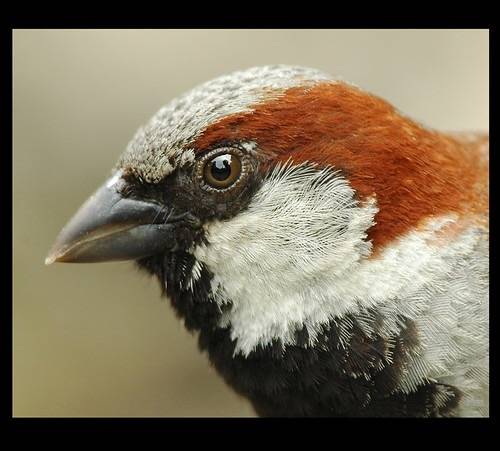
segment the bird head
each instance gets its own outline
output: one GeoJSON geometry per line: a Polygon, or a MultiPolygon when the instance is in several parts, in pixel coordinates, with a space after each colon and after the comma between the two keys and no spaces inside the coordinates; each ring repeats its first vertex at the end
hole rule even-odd
{"type": "Polygon", "coordinates": [[[307,330],[311,337],[316,325],[349,310],[361,295],[363,262],[372,260],[370,274],[384,273],[383,254],[396,251],[401,238],[419,229],[428,218],[459,211],[466,202],[467,186],[474,184],[473,171],[466,170],[467,164],[476,165],[470,156],[457,154],[455,139],[428,130],[404,116],[385,101],[317,70],[285,66],[265,66],[238,72],[209,81],[167,104],[136,134],[120,158],[111,175],[62,230],[45,262],[96,262],[112,260],[134,260],[143,268],[159,277],[162,286],[190,328],[212,327],[229,328],[240,352],[246,353],[277,338],[292,342],[298,330],[307,330]],[[356,273],[359,280],[346,284],[356,273]],[[466,164],[455,163],[463,157],[466,164]]]}

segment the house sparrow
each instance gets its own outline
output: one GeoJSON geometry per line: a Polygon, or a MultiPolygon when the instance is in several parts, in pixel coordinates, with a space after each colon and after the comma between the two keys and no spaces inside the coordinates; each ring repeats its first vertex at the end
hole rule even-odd
{"type": "Polygon", "coordinates": [[[108,179],[81,208],[61,232],[45,263],[135,260],[139,267],[156,276],[186,328],[198,333],[199,345],[226,382],[251,402],[260,416],[487,416],[489,373],[488,340],[489,229],[488,222],[488,134],[447,134],[433,131],[404,116],[386,101],[317,70],[286,66],[265,66],[237,72],[209,81],[166,105],[133,138],[108,179]]]}

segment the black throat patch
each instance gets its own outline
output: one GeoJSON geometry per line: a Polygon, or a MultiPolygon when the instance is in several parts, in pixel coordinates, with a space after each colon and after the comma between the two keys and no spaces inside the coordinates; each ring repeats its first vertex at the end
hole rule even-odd
{"type": "Polygon", "coordinates": [[[373,333],[366,334],[359,318],[349,315],[325,325],[313,347],[309,345],[307,328],[297,331],[295,343],[284,345],[279,339],[264,347],[259,347],[247,356],[235,353],[235,343],[230,336],[230,329],[218,327],[222,313],[232,307],[230,303],[221,308],[212,298],[211,289],[212,273],[203,265],[198,263],[197,277],[193,278],[195,259],[189,252],[146,258],[138,262],[140,267],[158,276],[164,294],[168,296],[177,315],[183,319],[188,330],[199,333],[198,340],[200,349],[207,352],[209,359],[227,383],[240,394],[248,398],[260,416],[306,416],[425,417],[454,415],[461,395],[456,388],[431,381],[426,382],[408,394],[395,391],[418,345],[418,335],[413,323],[401,317],[401,331],[389,340],[385,340],[377,332],[383,321],[374,311],[368,311],[363,319],[365,326],[368,317],[373,333]]]}

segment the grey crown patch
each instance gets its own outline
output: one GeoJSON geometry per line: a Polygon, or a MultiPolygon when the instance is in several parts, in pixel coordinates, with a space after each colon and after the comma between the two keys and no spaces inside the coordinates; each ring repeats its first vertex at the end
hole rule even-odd
{"type": "Polygon", "coordinates": [[[175,168],[194,161],[195,155],[191,146],[206,128],[228,115],[251,111],[252,105],[278,97],[285,89],[295,86],[308,85],[327,80],[334,80],[331,76],[314,69],[282,65],[256,67],[222,76],[202,84],[172,101],[158,111],[154,117],[143,127],[139,129],[118,161],[116,168],[129,171],[146,182],[157,183],[172,172],[175,168]]]}

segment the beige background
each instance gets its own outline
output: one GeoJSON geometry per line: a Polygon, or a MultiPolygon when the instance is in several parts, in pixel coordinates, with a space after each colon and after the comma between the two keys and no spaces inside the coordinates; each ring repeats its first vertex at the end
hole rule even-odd
{"type": "Polygon", "coordinates": [[[63,224],[104,179],[138,126],[170,99],[201,82],[227,72],[256,65],[284,63],[316,67],[345,78],[390,101],[406,114],[439,129],[488,129],[488,30],[401,31],[353,30],[15,30],[14,35],[14,385],[13,412],[15,416],[252,416],[251,406],[226,387],[197,350],[195,337],[189,335],[175,318],[166,300],[160,300],[157,283],[136,271],[129,262],[88,265],[42,264],[46,253],[63,224]]]}

